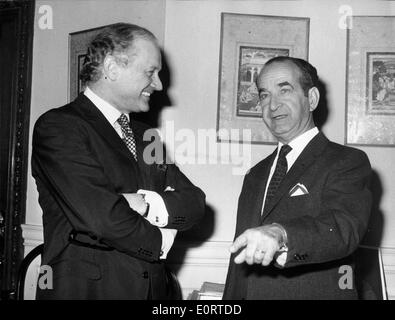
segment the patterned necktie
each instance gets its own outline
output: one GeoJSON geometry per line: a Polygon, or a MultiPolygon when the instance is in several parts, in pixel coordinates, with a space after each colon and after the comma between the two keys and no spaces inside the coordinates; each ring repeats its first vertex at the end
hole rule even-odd
{"type": "Polygon", "coordinates": [[[274,196],[278,188],[281,183],[287,172],[288,167],[287,163],[286,156],[292,149],[289,145],[283,145],[280,150],[275,170],[269,184],[267,191],[264,208],[266,208],[274,196]]]}
{"type": "Polygon", "coordinates": [[[137,160],[136,145],[134,135],[129,123],[127,116],[125,114],[121,114],[121,115],[117,121],[120,124],[123,136],[123,140],[137,162],[137,160]]]}

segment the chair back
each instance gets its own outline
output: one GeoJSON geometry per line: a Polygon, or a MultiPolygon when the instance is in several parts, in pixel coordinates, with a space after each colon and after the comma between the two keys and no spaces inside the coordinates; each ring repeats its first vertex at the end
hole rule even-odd
{"type": "Polygon", "coordinates": [[[18,271],[16,289],[16,299],[19,300],[24,300],[25,287],[26,277],[27,274],[30,266],[33,261],[39,256],[43,253],[44,244],[40,244],[28,253],[24,259],[23,259],[18,271]]]}
{"type": "Polygon", "coordinates": [[[355,253],[355,280],[360,300],[388,300],[387,294],[384,270],[381,251],[379,247],[360,246],[355,253]]]}

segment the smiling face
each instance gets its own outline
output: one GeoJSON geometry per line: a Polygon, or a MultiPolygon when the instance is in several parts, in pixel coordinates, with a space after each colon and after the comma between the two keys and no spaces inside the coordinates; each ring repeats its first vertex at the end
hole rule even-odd
{"type": "Polygon", "coordinates": [[[157,44],[151,40],[141,38],[135,40],[132,48],[128,52],[128,63],[126,65],[120,65],[118,69],[117,76],[112,86],[112,98],[114,106],[123,113],[136,112],[145,112],[149,110],[149,102],[150,96],[153,92],[162,90],[162,84],[158,74],[161,69],[161,54],[157,44]]]}
{"type": "Polygon", "coordinates": [[[283,61],[281,62],[274,62],[264,67],[259,76],[257,81],[260,103],[263,110],[263,119],[266,124],[274,136],[282,143],[287,144],[300,135],[314,127],[312,111],[317,107],[319,96],[318,89],[314,87],[309,90],[307,98],[300,84],[299,78],[301,74],[297,66],[293,63],[289,61],[283,61]]]}

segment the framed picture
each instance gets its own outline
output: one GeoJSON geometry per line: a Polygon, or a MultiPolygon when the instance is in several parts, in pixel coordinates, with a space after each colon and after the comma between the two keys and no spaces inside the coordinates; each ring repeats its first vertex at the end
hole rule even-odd
{"type": "Polygon", "coordinates": [[[355,145],[386,146],[395,146],[395,17],[361,16],[352,16],[352,23],[353,27],[347,30],[347,57],[346,104],[346,144],[355,145]]]}
{"type": "Polygon", "coordinates": [[[386,52],[382,53],[376,52],[367,52],[367,81],[366,88],[367,86],[366,98],[367,104],[366,113],[371,115],[376,114],[384,115],[389,114],[395,115],[395,52],[386,52]]]}
{"type": "Polygon", "coordinates": [[[79,77],[80,72],[83,66],[87,51],[88,44],[89,44],[93,37],[97,35],[105,26],[95,28],[76,32],[69,34],[69,101],[74,100],[78,95],[78,94],[84,90],[82,83],[79,77]]]}
{"type": "Polygon", "coordinates": [[[217,142],[238,142],[258,144],[275,144],[276,140],[269,131],[262,119],[262,110],[259,102],[257,88],[255,82],[264,64],[271,58],[279,56],[291,56],[308,60],[309,22],[309,18],[286,17],[221,13],[221,32],[218,99],[217,120],[217,142]],[[251,141],[243,141],[243,129],[251,130],[251,141]]]}

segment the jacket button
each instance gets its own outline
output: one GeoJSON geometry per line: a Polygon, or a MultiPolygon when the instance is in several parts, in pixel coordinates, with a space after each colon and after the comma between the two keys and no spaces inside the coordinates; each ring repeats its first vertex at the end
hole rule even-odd
{"type": "Polygon", "coordinates": [[[148,279],[148,275],[149,276],[147,271],[144,271],[142,276],[143,276],[144,279],[148,279]]]}

